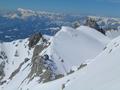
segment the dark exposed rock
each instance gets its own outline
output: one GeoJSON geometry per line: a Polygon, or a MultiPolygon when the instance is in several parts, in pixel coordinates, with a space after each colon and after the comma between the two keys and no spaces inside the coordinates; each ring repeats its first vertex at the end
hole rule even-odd
{"type": "Polygon", "coordinates": [[[106,46],[102,49],[105,50],[107,47],[106,46]]]}
{"type": "MultiPolygon", "coordinates": [[[[42,43],[38,45],[34,44],[34,49],[32,58],[31,63],[31,68],[30,72],[26,78],[30,79],[29,80],[29,82],[28,83],[36,77],[40,77],[39,82],[43,82],[44,83],[55,79],[58,78],[62,77],[62,75],[59,75],[59,77],[55,75],[55,70],[58,68],[55,67],[55,63],[51,60],[47,54],[43,55],[40,55],[40,54],[45,48],[49,46],[49,45],[46,39],[44,39],[41,35],[42,41],[42,43]]],[[[29,45],[31,46],[30,43],[29,45]]]]}
{"type": "MultiPolygon", "coordinates": [[[[30,82],[33,78],[39,76],[37,77],[41,77],[42,74],[44,69],[45,69],[44,62],[42,58],[43,57],[37,56],[35,56],[32,60],[32,65],[31,70],[27,78],[29,78],[29,80],[30,82]]],[[[41,79],[40,82],[42,81],[41,79]]]]}
{"type": "Polygon", "coordinates": [[[66,74],[68,75],[74,73],[74,70],[69,70],[71,71],[66,74]]]}
{"type": "Polygon", "coordinates": [[[7,57],[4,51],[1,51],[0,54],[0,63],[1,61],[0,66],[0,80],[2,80],[5,75],[4,70],[5,66],[5,62],[8,62],[7,57]]]}
{"type": "Polygon", "coordinates": [[[17,47],[19,45],[17,44],[14,46],[17,47]]]}
{"type": "Polygon", "coordinates": [[[5,75],[4,70],[5,65],[5,61],[2,61],[0,64],[0,80],[2,80],[5,75]]]}
{"type": "Polygon", "coordinates": [[[75,21],[72,25],[73,28],[78,28],[80,26],[80,22],[79,21],[75,21]]]}
{"type": "Polygon", "coordinates": [[[98,29],[98,31],[105,35],[106,35],[106,34],[105,30],[101,28],[102,29],[98,29]]]}
{"type": "Polygon", "coordinates": [[[91,18],[88,18],[86,21],[85,25],[96,29],[99,29],[99,27],[95,20],[91,18]]]}
{"type": "Polygon", "coordinates": [[[41,45],[36,45],[34,50],[33,53],[33,58],[39,54],[41,52],[43,52],[41,51],[45,48],[44,47],[41,43],[41,45]]]}
{"type": "Polygon", "coordinates": [[[43,83],[47,82],[52,80],[52,76],[53,74],[51,70],[47,69],[43,74],[41,77],[43,79],[43,83]]]}
{"type": "Polygon", "coordinates": [[[25,62],[24,60],[25,63],[30,60],[29,58],[25,58],[25,62]]]}
{"type": "Polygon", "coordinates": [[[28,79],[29,77],[31,81],[34,77],[40,77],[40,78],[39,82],[43,82],[44,83],[55,79],[55,75],[53,69],[55,69],[54,66],[54,62],[53,61],[49,59],[49,55],[47,58],[47,55],[43,56],[42,56],[36,55],[38,56],[34,56],[34,58],[32,60],[32,65],[31,70],[28,76],[28,79]]]}
{"type": "Polygon", "coordinates": [[[39,44],[41,45],[36,45],[34,49],[31,63],[32,65],[31,70],[28,76],[26,77],[29,78],[31,80],[36,76],[40,76],[42,74],[42,70],[46,67],[44,67],[44,63],[42,57],[39,56],[39,52],[40,54],[44,49],[44,48],[43,44],[39,44]]]}
{"type": "Polygon", "coordinates": [[[81,64],[78,68],[78,70],[83,68],[88,65],[86,64],[81,64]]]}
{"type": "Polygon", "coordinates": [[[109,53],[113,52],[112,51],[112,49],[110,49],[109,53]]]}
{"type": "Polygon", "coordinates": [[[16,49],[15,54],[14,56],[16,57],[19,57],[18,51],[16,49]]]}
{"type": "Polygon", "coordinates": [[[59,74],[55,76],[55,79],[58,79],[64,77],[64,75],[63,74],[59,74]]]}
{"type": "Polygon", "coordinates": [[[64,83],[62,85],[62,90],[64,90],[64,88],[65,88],[67,83],[71,81],[69,79],[64,83]]]}
{"type": "Polygon", "coordinates": [[[36,33],[32,35],[29,39],[29,44],[28,45],[30,48],[37,44],[40,39],[42,38],[42,34],[40,33],[36,33]]]}
{"type": "Polygon", "coordinates": [[[8,81],[5,80],[3,81],[2,82],[1,80],[0,85],[2,85],[8,81]]]}
{"type": "Polygon", "coordinates": [[[6,61],[7,63],[8,61],[7,57],[4,51],[1,51],[0,54],[0,80],[2,80],[5,75],[4,71],[5,65],[6,61]]]}
{"type": "Polygon", "coordinates": [[[1,55],[0,54],[0,59],[3,59],[1,55]]]}
{"type": "Polygon", "coordinates": [[[7,56],[4,51],[1,51],[0,54],[0,58],[3,59],[7,59],[7,56]]]}
{"type": "Polygon", "coordinates": [[[30,74],[30,77],[32,77],[35,73],[37,77],[38,76],[43,72],[41,71],[45,68],[43,64],[44,64],[44,63],[41,57],[39,56],[38,56],[34,57],[34,59],[32,61],[32,66],[30,74]]]}
{"type": "Polygon", "coordinates": [[[62,84],[62,90],[65,88],[65,84],[62,84]]]}
{"type": "Polygon", "coordinates": [[[100,28],[100,26],[98,25],[96,20],[91,18],[88,18],[86,21],[85,25],[95,29],[102,33],[102,34],[106,35],[106,33],[104,29],[100,28]]]}

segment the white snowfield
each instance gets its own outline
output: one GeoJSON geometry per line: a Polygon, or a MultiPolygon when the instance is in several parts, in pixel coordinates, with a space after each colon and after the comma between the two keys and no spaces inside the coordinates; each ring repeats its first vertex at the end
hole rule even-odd
{"type": "Polygon", "coordinates": [[[120,60],[119,62],[120,54],[120,37],[119,37],[115,39],[109,44],[108,44],[106,49],[95,58],[94,57],[94,61],[93,61],[85,67],[83,69],[79,70],[74,73],[59,80],[58,80],[44,84],[40,86],[38,85],[37,84],[35,88],[30,87],[32,88],[29,90],[37,90],[41,89],[46,90],[119,90],[120,88],[120,68],[120,60]],[[65,85],[64,88],[65,89],[62,89],[63,85],[65,85]]]}
{"type": "MultiPolygon", "coordinates": [[[[51,42],[50,46],[41,53],[47,53],[50,57],[56,64],[59,73],[65,74],[65,76],[65,77],[46,83],[42,84],[43,83],[37,83],[39,78],[35,78],[29,83],[28,84],[26,80],[23,84],[21,84],[22,82],[26,77],[30,71],[30,66],[26,67],[30,62],[31,60],[24,64],[19,72],[16,76],[14,76],[12,80],[8,80],[8,82],[0,86],[0,90],[120,90],[120,77],[119,79],[120,73],[120,60],[119,62],[120,54],[120,37],[117,38],[111,41],[110,40],[110,39],[94,29],[91,28],[86,26],[80,26],[79,28],[75,29],[68,27],[64,26],[55,36],[51,38],[50,42],[51,42]],[[84,63],[88,65],[78,70],[77,67],[84,63]],[[69,75],[66,75],[71,69],[73,70],[74,68],[75,72],[69,75]]],[[[19,44],[16,48],[15,43],[13,46],[13,42],[9,43],[4,43],[4,49],[8,57],[9,63],[6,65],[8,65],[5,69],[6,76],[5,76],[4,80],[7,80],[10,74],[19,66],[21,62],[23,62],[25,57],[31,58],[33,50],[29,51],[31,55],[28,55],[28,45],[25,49],[25,46],[23,45],[27,45],[27,38],[21,42],[17,41],[13,41],[18,44],[19,44]],[[14,54],[16,50],[17,49],[19,53],[19,57],[14,57],[14,54]]]]}
{"type": "Polygon", "coordinates": [[[120,59],[120,37],[118,37],[109,44],[107,46],[106,50],[105,50],[99,55],[95,58],[95,61],[90,64],[85,68],[79,72],[78,79],[75,80],[68,85],[64,90],[120,90],[120,62],[119,57],[120,59]]]}
{"type": "Polygon", "coordinates": [[[53,58],[54,60],[58,66],[58,70],[60,67],[60,72],[62,68],[63,69],[62,71],[70,72],[68,71],[71,69],[75,66],[79,66],[83,63],[88,59],[92,59],[99,54],[110,40],[105,36],[99,32],[94,29],[93,29],[89,27],[84,26],[80,26],[80,27],[76,29],[78,30],[68,27],[62,27],[62,29],[53,37],[51,41],[51,45],[48,49],[48,51],[47,51],[50,56],[52,56],[52,60],[53,58]],[[64,60],[64,63],[61,62],[61,60],[64,60]]]}
{"type": "Polygon", "coordinates": [[[28,45],[28,40],[26,39],[24,40],[19,40],[11,42],[3,43],[2,46],[1,50],[4,51],[8,58],[8,62],[6,63],[4,71],[5,71],[5,78],[4,76],[3,81],[5,80],[7,81],[4,85],[0,86],[0,90],[17,90],[17,89],[21,83],[25,78],[28,74],[29,72],[29,67],[30,69],[29,65],[28,68],[26,68],[27,64],[31,62],[29,61],[25,64],[24,64],[18,74],[11,80],[9,78],[13,71],[14,72],[20,65],[20,64],[24,62],[25,58],[32,58],[32,54],[33,50],[29,50],[28,48],[27,43],[28,45]],[[29,55],[28,56],[28,51],[29,51],[29,55]],[[17,56],[14,55],[16,54],[17,56]]]}
{"type": "Polygon", "coordinates": [[[107,31],[106,34],[110,39],[113,39],[119,36],[120,34],[120,30],[110,30],[112,31],[107,31]]]}

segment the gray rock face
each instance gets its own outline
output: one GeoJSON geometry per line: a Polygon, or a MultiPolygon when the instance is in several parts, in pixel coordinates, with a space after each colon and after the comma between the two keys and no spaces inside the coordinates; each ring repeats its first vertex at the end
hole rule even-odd
{"type": "Polygon", "coordinates": [[[38,76],[39,78],[42,73],[42,70],[45,68],[43,64],[44,64],[43,61],[40,56],[37,56],[33,58],[31,64],[32,62],[32,65],[30,73],[29,72],[28,79],[29,77],[31,81],[34,77],[38,76]]]}
{"type": "Polygon", "coordinates": [[[89,26],[89,27],[97,29],[97,30],[100,29],[99,26],[95,20],[91,18],[88,18],[86,21],[85,25],[89,26]]]}
{"type": "Polygon", "coordinates": [[[30,48],[37,44],[40,39],[42,38],[42,34],[40,33],[36,33],[32,35],[29,39],[29,44],[28,45],[30,48]]]}
{"type": "Polygon", "coordinates": [[[16,50],[14,57],[15,55],[15,57],[19,57],[18,51],[16,50]]]}
{"type": "Polygon", "coordinates": [[[0,81],[5,75],[4,71],[5,63],[3,60],[0,64],[0,81]]]}
{"type": "Polygon", "coordinates": [[[95,29],[99,31],[100,32],[105,35],[106,34],[105,30],[104,30],[101,28],[100,27],[97,23],[97,21],[91,18],[88,18],[86,21],[85,25],[95,29]]]}
{"type": "Polygon", "coordinates": [[[52,80],[53,80],[53,76],[52,78],[53,74],[52,71],[48,69],[43,73],[44,74],[40,77],[43,79],[43,83],[48,82],[52,80]]]}
{"type": "Polygon", "coordinates": [[[80,26],[80,22],[79,21],[75,21],[72,25],[72,27],[76,29],[77,28],[80,26]]]}
{"type": "Polygon", "coordinates": [[[35,77],[40,77],[39,83],[40,82],[47,82],[52,80],[55,79],[55,75],[54,71],[58,68],[55,67],[55,63],[51,60],[50,60],[48,55],[44,55],[40,56],[39,54],[46,48],[46,45],[43,45],[46,44],[47,43],[44,43],[45,44],[39,44],[41,45],[36,45],[33,52],[33,55],[31,63],[32,67],[31,65],[31,70],[27,78],[29,78],[29,82],[30,81],[35,77]]]}
{"type": "Polygon", "coordinates": [[[55,65],[53,61],[48,59],[49,60],[45,60],[44,56],[37,56],[33,58],[32,63],[31,71],[28,77],[28,79],[29,77],[31,81],[34,77],[40,77],[40,80],[39,81],[44,83],[55,79],[55,75],[56,76],[54,71],[58,68],[55,67],[55,65]]]}
{"type": "Polygon", "coordinates": [[[4,51],[1,51],[0,54],[0,80],[2,80],[5,75],[4,70],[5,64],[7,61],[7,57],[4,51]]]}
{"type": "Polygon", "coordinates": [[[0,51],[0,59],[7,59],[7,57],[4,51],[0,51]]]}
{"type": "Polygon", "coordinates": [[[44,50],[44,47],[41,43],[41,45],[36,45],[34,50],[33,53],[33,59],[36,55],[37,57],[39,53],[42,52],[43,48],[44,50]]]}

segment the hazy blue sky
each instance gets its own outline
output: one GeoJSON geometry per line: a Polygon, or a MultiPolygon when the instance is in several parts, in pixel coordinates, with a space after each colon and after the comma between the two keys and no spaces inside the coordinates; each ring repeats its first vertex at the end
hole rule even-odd
{"type": "Polygon", "coordinates": [[[98,15],[107,16],[120,16],[120,0],[0,0],[0,9],[12,9],[23,8],[28,9],[48,11],[67,12],[75,13],[90,14],[98,15]]]}

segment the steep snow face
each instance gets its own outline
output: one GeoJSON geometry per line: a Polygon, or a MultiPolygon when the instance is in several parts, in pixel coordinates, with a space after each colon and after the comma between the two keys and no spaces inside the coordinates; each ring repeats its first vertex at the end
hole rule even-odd
{"type": "MultiPolygon", "coordinates": [[[[33,89],[37,90],[41,89],[46,90],[119,90],[120,88],[120,84],[119,86],[120,80],[120,62],[119,60],[120,56],[120,37],[118,37],[110,42],[102,52],[95,58],[94,59],[94,60],[89,63],[87,63],[87,66],[82,69],[81,69],[70,75],[63,78],[62,79],[47,83],[48,84],[40,85],[36,84],[36,86],[34,89],[31,85],[29,90],[33,90],[33,89]]],[[[24,88],[23,90],[25,90],[24,88]]]]}
{"type": "Polygon", "coordinates": [[[120,30],[109,30],[111,31],[107,31],[106,34],[110,39],[113,39],[119,36],[120,34],[120,30]]]}
{"type": "MultiPolygon", "coordinates": [[[[45,80],[47,80],[47,75],[45,77],[45,73],[46,75],[47,73],[49,77],[49,73],[46,68],[49,68],[52,69],[50,73],[51,74],[55,75],[56,73],[54,72],[58,69],[55,66],[54,62],[52,60],[46,59],[41,56],[37,56],[44,48],[41,47],[43,42],[44,45],[42,46],[46,45],[47,41],[51,37],[44,35],[46,36],[42,36],[42,37],[34,47],[30,49],[30,47],[28,47],[29,39],[18,40],[11,42],[5,42],[1,44],[0,45],[0,86],[0,90],[21,90],[20,86],[26,86],[29,82],[32,83],[39,83],[45,80]],[[1,55],[1,51],[4,52],[7,57],[8,62],[6,59],[1,59],[2,58],[4,58],[1,55]],[[1,63],[4,61],[6,61],[4,66],[2,69],[2,65],[1,63]],[[38,74],[37,76],[38,72],[40,72],[39,77],[38,74]],[[42,63],[43,61],[44,58],[44,63],[42,63]],[[45,68],[44,68],[45,65],[47,67],[45,68]],[[39,46],[41,48],[37,48],[39,46]],[[42,71],[39,70],[43,69],[42,70],[42,71]],[[44,75],[44,77],[41,76],[44,75]],[[44,43],[43,41],[44,39],[44,43]],[[37,49],[36,51],[36,47],[37,49]],[[43,64],[44,66],[42,66],[43,64]],[[42,58],[39,58],[40,57],[42,58]],[[35,59],[36,58],[38,59],[35,59]],[[41,79],[42,78],[44,79],[41,79]],[[14,85],[16,86],[13,86],[14,85]]],[[[53,77],[52,81],[54,79],[53,77]]],[[[50,79],[51,81],[51,78],[50,79]]]]}
{"type": "Polygon", "coordinates": [[[47,52],[56,63],[61,72],[65,72],[68,73],[72,68],[73,67],[77,67],[83,63],[88,59],[92,59],[102,51],[105,46],[109,41],[109,39],[105,36],[103,35],[99,32],[94,29],[84,26],[82,26],[77,29],[78,30],[68,27],[62,27],[62,29],[55,35],[56,36],[52,38],[50,47],[48,48],[47,52]]]}
{"type": "Polygon", "coordinates": [[[15,71],[23,61],[24,63],[25,58],[27,58],[31,59],[33,50],[29,50],[28,46],[27,43],[28,45],[28,40],[26,39],[24,40],[19,40],[11,42],[5,43],[3,43],[2,48],[2,49],[5,53],[7,56],[8,62],[6,63],[5,72],[5,76],[4,80],[8,79],[10,76],[13,71],[14,73],[14,69],[15,71]]]}
{"type": "Polygon", "coordinates": [[[120,37],[119,37],[115,39],[111,42],[111,43],[107,45],[106,49],[99,55],[95,58],[95,61],[91,62],[87,67],[80,71],[78,78],[79,76],[79,78],[69,84],[64,90],[119,90],[120,88],[120,76],[119,78],[120,74],[120,59],[119,61],[120,55],[120,37]]]}
{"type": "Polygon", "coordinates": [[[32,57],[33,51],[33,49],[29,50],[28,45],[28,39],[23,39],[25,40],[18,40],[11,42],[2,43],[0,49],[1,47],[1,51],[4,52],[7,57],[7,61],[5,62],[4,73],[5,74],[3,78],[0,82],[0,90],[7,90],[9,87],[9,90],[16,90],[16,88],[18,88],[22,81],[25,79],[29,72],[30,66],[28,66],[32,57]],[[20,67],[20,68],[21,69],[15,72],[17,73],[12,74],[13,72],[19,68],[20,67]],[[25,62],[27,63],[23,63],[24,62],[26,58],[30,60],[28,61],[25,62]],[[22,65],[21,65],[22,63],[24,64],[22,65]],[[22,66],[21,68],[20,65],[22,66]],[[3,87],[2,85],[3,83],[3,87]],[[16,86],[13,86],[14,85],[16,86]]]}
{"type": "MultiPolygon", "coordinates": [[[[76,72],[74,73],[66,76],[60,79],[50,82],[43,84],[38,82],[40,77],[34,77],[33,80],[28,83],[29,80],[25,78],[29,75],[29,74],[31,70],[31,64],[33,53],[34,48],[30,50],[29,51],[28,43],[28,39],[23,40],[19,40],[8,43],[3,43],[1,44],[1,48],[5,53],[7,55],[8,63],[7,61],[5,65],[6,65],[4,69],[5,75],[1,83],[3,83],[4,84],[0,85],[0,90],[41,90],[58,90],[62,89],[71,90],[75,89],[74,87],[78,87],[78,90],[80,85],[77,86],[78,82],[79,84],[80,82],[82,86],[82,81],[87,82],[89,85],[91,79],[97,79],[96,78],[97,75],[100,74],[99,69],[104,70],[103,68],[101,69],[98,60],[99,61],[100,61],[98,57],[96,57],[99,54],[110,40],[105,36],[96,30],[85,26],[80,26],[79,28],[75,29],[68,27],[62,27],[62,29],[53,37],[44,36],[48,41],[50,37],[51,38],[50,43],[47,43],[49,47],[46,47],[39,55],[39,56],[47,54],[49,55],[50,60],[52,60],[57,68],[57,73],[63,74],[67,74],[71,71],[69,70],[73,70],[76,72]],[[81,64],[85,63],[89,64],[84,68],[82,70],[78,70],[78,68],[81,64]],[[11,76],[13,71],[15,71],[18,73],[15,75],[13,73],[13,77],[11,76]],[[29,59],[25,64],[24,62],[25,58],[29,59]],[[94,64],[96,61],[93,61],[97,60],[98,63],[94,64]],[[69,85],[73,84],[73,87],[69,87],[71,86],[69,85]],[[74,85],[73,83],[77,83],[77,84],[74,85]],[[73,88],[74,89],[69,89],[69,88],[73,88]],[[93,58],[95,57],[97,58],[95,59],[93,58]],[[96,68],[98,65],[98,69],[96,68]],[[16,70],[18,68],[18,72],[16,70]],[[90,61],[92,60],[93,62],[90,61]],[[83,77],[85,76],[86,78],[83,77]],[[93,74],[93,78],[92,77],[93,74]]],[[[42,42],[40,41],[36,44],[38,45],[42,42]]],[[[113,51],[110,49],[109,54],[113,51]]],[[[116,47],[119,46],[115,42],[116,47]]],[[[104,65],[104,67],[106,71],[106,67],[104,65]]],[[[51,67],[54,66],[52,63],[51,67]]],[[[93,80],[93,84],[94,83],[96,82],[93,80]]],[[[87,84],[83,84],[87,88],[85,85],[87,84]]],[[[88,90],[90,89],[86,89],[84,90],[88,90]]],[[[80,88],[82,89],[83,86],[80,88]]]]}

